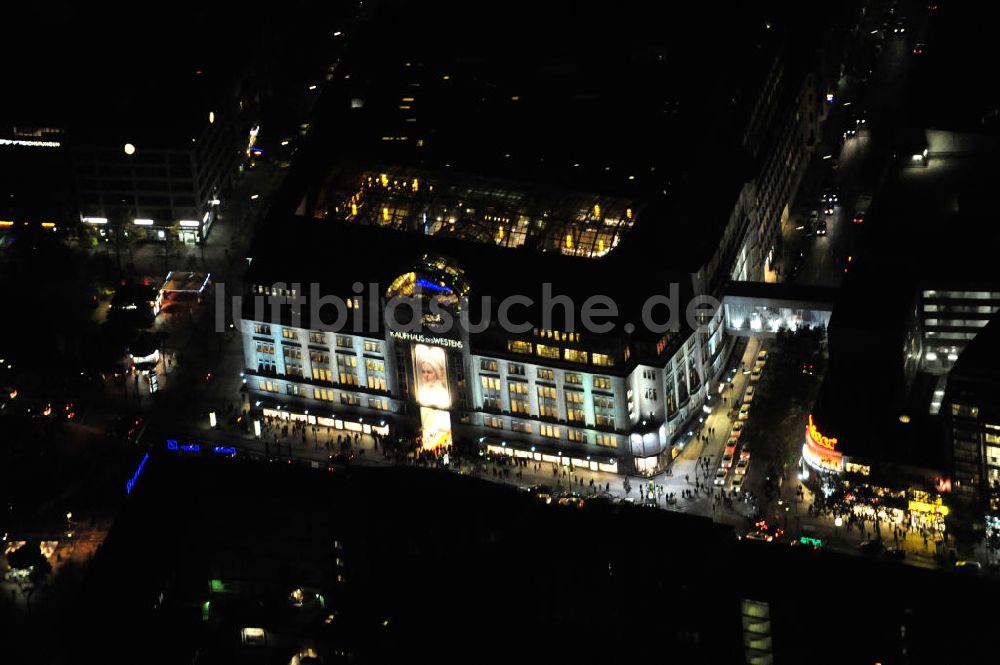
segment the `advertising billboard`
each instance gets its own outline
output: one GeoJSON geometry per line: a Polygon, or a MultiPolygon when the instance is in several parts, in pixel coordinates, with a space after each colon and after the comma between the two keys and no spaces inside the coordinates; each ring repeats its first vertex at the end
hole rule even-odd
{"type": "Polygon", "coordinates": [[[447,380],[445,351],[442,347],[418,344],[414,346],[414,371],[417,402],[422,406],[443,409],[450,409],[451,403],[447,380]]]}
{"type": "Polygon", "coordinates": [[[438,448],[450,446],[452,441],[450,414],[446,411],[424,407],[420,407],[421,423],[421,447],[426,450],[433,450],[438,448]]]}

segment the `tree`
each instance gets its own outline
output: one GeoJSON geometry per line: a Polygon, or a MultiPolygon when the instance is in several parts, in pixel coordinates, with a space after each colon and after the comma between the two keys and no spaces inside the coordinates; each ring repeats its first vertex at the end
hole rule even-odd
{"type": "Polygon", "coordinates": [[[7,556],[8,563],[13,570],[29,570],[27,576],[20,578],[19,583],[20,590],[25,597],[28,611],[31,612],[31,598],[52,571],[51,565],[41,552],[38,542],[28,542],[7,556]]]}

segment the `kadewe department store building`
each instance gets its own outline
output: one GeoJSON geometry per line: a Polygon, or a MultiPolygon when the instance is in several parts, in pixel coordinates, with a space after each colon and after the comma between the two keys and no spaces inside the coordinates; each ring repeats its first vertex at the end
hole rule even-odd
{"type": "Polygon", "coordinates": [[[342,201],[329,194],[304,202],[295,216],[267,221],[252,251],[241,320],[247,383],[252,405],[263,413],[321,424],[415,432],[424,448],[441,448],[460,436],[496,453],[619,473],[654,473],[664,468],[714,395],[733,341],[726,337],[721,308],[693,329],[680,311],[678,330],[654,333],[640,325],[642,304],[652,295],[675,293],[682,308],[711,281],[703,271],[665,270],[662,258],[647,251],[658,239],[653,229],[643,228],[641,203],[561,192],[549,201],[546,225],[533,221],[525,207],[497,214],[515,185],[503,183],[506,199],[482,193],[495,182],[451,182],[426,174],[386,174],[356,173],[358,192],[342,201]],[[598,332],[581,327],[582,304],[595,294],[611,298],[619,314],[598,332]],[[338,298],[343,304],[344,326],[330,331],[334,307],[317,315],[307,301],[311,298],[338,298]],[[418,200],[422,209],[441,211],[442,222],[422,213],[398,219],[405,205],[411,214],[423,187],[443,194],[418,200]],[[421,304],[419,316],[392,327],[386,321],[414,315],[412,310],[392,305],[400,297],[421,304]],[[459,198],[469,207],[477,194],[476,209],[494,212],[457,217],[459,198]],[[501,302],[514,297],[508,312],[517,329],[500,326],[501,302]],[[547,295],[560,299],[547,326],[541,313],[547,295]],[[255,308],[254,299],[278,303],[255,308]],[[459,324],[464,315],[473,323],[479,327],[459,324]]]}

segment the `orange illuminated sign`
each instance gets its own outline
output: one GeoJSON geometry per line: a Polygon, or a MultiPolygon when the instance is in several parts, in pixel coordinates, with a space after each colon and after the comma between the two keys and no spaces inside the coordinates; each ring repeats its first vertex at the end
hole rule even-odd
{"type": "Polygon", "coordinates": [[[831,450],[835,450],[838,440],[836,437],[826,437],[819,432],[814,423],[812,415],[810,413],[808,420],[807,435],[812,442],[821,447],[831,450]]]}

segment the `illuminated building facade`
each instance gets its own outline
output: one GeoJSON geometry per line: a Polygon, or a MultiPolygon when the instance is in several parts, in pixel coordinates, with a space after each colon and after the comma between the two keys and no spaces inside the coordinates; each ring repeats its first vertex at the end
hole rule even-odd
{"type": "MultiPolygon", "coordinates": [[[[506,182],[461,183],[426,172],[361,172],[351,181],[374,184],[375,193],[347,194],[304,197],[292,219],[272,220],[252,254],[241,323],[249,398],[264,415],[303,419],[314,424],[416,433],[425,448],[441,448],[459,438],[480,442],[490,452],[619,473],[653,473],[665,468],[711,400],[733,342],[726,336],[722,308],[687,325],[683,309],[706,282],[717,281],[704,270],[670,273],[642,252],[656,237],[656,226],[642,221],[648,210],[638,202],[556,193],[561,209],[506,182]],[[640,307],[648,296],[671,293],[671,283],[679,306],[678,330],[655,333],[626,322],[641,321],[640,307]],[[594,295],[612,295],[620,315],[606,331],[597,332],[582,326],[581,304],[594,295]],[[317,316],[308,300],[333,294],[344,302],[344,324],[339,330],[323,330],[336,316],[333,308],[317,316]],[[512,307],[516,332],[500,325],[503,298],[526,295],[533,302],[512,307]],[[420,319],[405,309],[405,330],[390,324],[400,318],[399,297],[421,303],[420,319]],[[533,216],[531,204],[499,211],[497,201],[531,202],[549,214],[533,216]],[[547,287],[555,304],[549,324],[543,320],[547,287]],[[459,324],[464,314],[474,323],[489,319],[482,329],[459,324]],[[521,218],[529,219],[521,239],[512,241],[521,218]],[[481,193],[474,209],[464,187],[481,193]],[[452,325],[446,325],[432,307],[442,307],[452,325]],[[379,260],[371,260],[365,248],[378,248],[379,260]],[[277,311],[262,302],[269,298],[278,303],[277,311]],[[493,191],[503,191],[502,199],[489,198],[493,191]],[[412,197],[426,186],[429,196],[412,197]],[[293,223],[296,233],[281,233],[293,223]]],[[[735,224],[747,217],[733,214],[735,224]]]]}
{"type": "Polygon", "coordinates": [[[1000,294],[996,282],[980,283],[978,288],[965,284],[951,288],[940,288],[947,282],[943,281],[934,288],[923,288],[917,295],[923,346],[922,367],[927,371],[937,373],[948,373],[964,350],[1000,308],[1000,294]]]}
{"type": "Polygon", "coordinates": [[[802,450],[802,459],[804,463],[819,473],[839,474],[844,472],[845,462],[843,454],[837,450],[838,439],[834,437],[829,437],[822,434],[814,422],[813,417],[810,413],[805,433],[805,440],[802,450]]]}
{"type": "Polygon", "coordinates": [[[209,232],[231,183],[246,158],[241,149],[249,142],[247,123],[240,115],[241,103],[224,93],[193,105],[184,116],[184,132],[178,125],[167,132],[161,127],[130,125],[86,133],[76,139],[72,145],[73,167],[81,221],[103,234],[122,232],[153,240],[164,240],[167,233],[184,243],[200,243],[209,232]]]}

